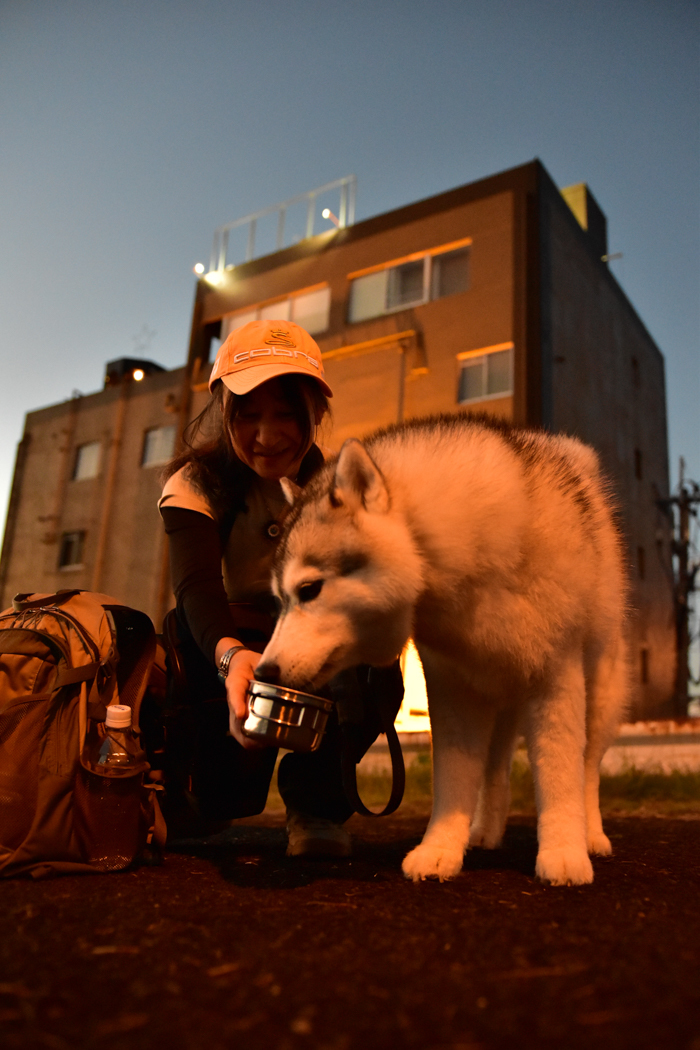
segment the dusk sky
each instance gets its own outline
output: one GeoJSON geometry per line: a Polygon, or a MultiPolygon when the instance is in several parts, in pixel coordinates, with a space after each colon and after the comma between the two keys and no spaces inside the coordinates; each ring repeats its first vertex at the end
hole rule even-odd
{"type": "Polygon", "coordinates": [[[102,387],[104,363],[120,356],[146,356],[169,368],[184,363],[194,291],[193,264],[208,261],[213,231],[223,223],[353,172],[358,178],[358,220],[539,158],[560,187],[586,180],[608,219],[609,251],[624,255],[610,267],[666,357],[672,481],[676,483],[678,456],[685,455],[690,475],[700,482],[699,249],[700,103],[699,49],[700,7],[696,0],[360,0],[330,0],[0,0],[0,224],[2,243],[0,262],[0,515],[4,508],[24,412],[102,387]]]}

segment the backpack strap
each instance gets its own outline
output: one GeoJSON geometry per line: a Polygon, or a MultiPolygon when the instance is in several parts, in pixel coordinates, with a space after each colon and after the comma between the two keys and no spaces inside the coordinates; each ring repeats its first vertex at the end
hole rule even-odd
{"type": "Polygon", "coordinates": [[[58,689],[64,686],[94,679],[101,666],[97,661],[74,668],[66,668],[58,673],[54,685],[54,689],[58,689]]]}
{"type": "Polygon", "coordinates": [[[32,592],[22,593],[18,593],[13,599],[13,611],[18,613],[26,610],[37,609],[50,606],[60,605],[69,600],[73,597],[82,593],[81,589],[59,591],[52,594],[36,594],[32,592]]]}
{"type": "MultiPolygon", "coordinates": [[[[105,665],[95,663],[74,669],[68,669],[57,676],[56,687],[80,682],[91,683],[88,692],[86,688],[85,714],[94,721],[104,722],[106,718],[106,710],[109,702],[100,694],[100,672],[105,665]]],[[[81,748],[84,737],[84,733],[81,733],[81,748]]]]}

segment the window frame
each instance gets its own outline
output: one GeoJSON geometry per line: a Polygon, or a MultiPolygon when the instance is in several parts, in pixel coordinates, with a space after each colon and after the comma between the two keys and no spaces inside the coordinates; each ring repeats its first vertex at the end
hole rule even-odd
{"type": "Polygon", "coordinates": [[[86,534],[86,530],[77,529],[62,533],[60,540],[57,570],[62,571],[79,569],[84,567],[84,559],[86,534]],[[74,541],[74,537],[77,543],[79,559],[78,561],[63,561],[64,553],[70,548],[70,543],[74,541]]]}
{"type": "Polygon", "coordinates": [[[469,279],[470,245],[463,245],[462,247],[452,248],[450,250],[434,254],[431,258],[429,291],[430,301],[436,300],[449,297],[455,294],[463,294],[463,292],[469,290],[469,279]],[[466,272],[467,282],[466,287],[460,292],[447,292],[443,294],[438,294],[436,288],[440,271],[440,262],[447,257],[457,255],[462,253],[466,254],[466,272]]]}
{"type": "MultiPolygon", "coordinates": [[[[515,350],[513,341],[461,352],[456,355],[458,365],[457,378],[457,405],[465,406],[492,401],[514,396],[515,380],[515,350]],[[510,388],[506,391],[500,391],[463,400],[459,398],[462,372],[465,366],[469,367],[469,362],[474,362],[479,359],[487,360],[490,356],[505,352],[510,352],[510,388]]],[[[488,373],[485,377],[485,384],[488,388],[488,373]]]]}
{"type": "MultiPolygon", "coordinates": [[[[437,258],[464,250],[466,254],[468,268],[470,250],[473,240],[470,236],[432,248],[349,273],[347,276],[350,286],[347,298],[346,323],[355,324],[367,322],[440,299],[448,296],[435,294],[435,288],[433,260],[437,258]],[[352,318],[352,295],[354,282],[362,278],[382,274],[387,273],[384,295],[385,306],[382,312],[358,318],[352,318]],[[403,267],[421,261],[423,265],[422,298],[390,306],[385,305],[389,302],[391,273],[399,270],[403,267]]],[[[467,286],[464,290],[468,290],[468,269],[467,272],[467,286]]]]}
{"type": "Polygon", "coordinates": [[[84,442],[76,447],[71,478],[72,481],[79,481],[90,480],[98,477],[100,473],[102,454],[102,441],[98,439],[96,440],[84,442]],[[97,453],[94,473],[86,474],[78,474],[78,470],[82,456],[83,450],[95,446],[97,447],[97,453]]]}
{"type": "Polygon", "coordinates": [[[143,433],[140,463],[141,469],[149,469],[153,467],[163,466],[171,460],[174,453],[177,436],[177,424],[166,424],[146,428],[143,433]],[[171,451],[166,457],[147,461],[145,459],[148,443],[148,435],[155,432],[171,430],[173,434],[173,438],[171,451]]]}
{"type": "MultiPolygon", "coordinates": [[[[325,327],[308,333],[314,338],[322,335],[329,330],[332,302],[331,288],[328,282],[321,283],[303,288],[272,299],[263,300],[240,309],[223,315],[222,319],[222,342],[235,328],[230,328],[230,321],[238,317],[247,317],[243,324],[249,321],[261,319],[262,313],[272,310],[277,306],[286,306],[289,314],[289,320],[295,323],[301,323],[294,320],[294,301],[320,292],[327,291],[328,295],[327,318],[325,327]]],[[[237,328],[242,326],[236,324],[237,328]]]]}

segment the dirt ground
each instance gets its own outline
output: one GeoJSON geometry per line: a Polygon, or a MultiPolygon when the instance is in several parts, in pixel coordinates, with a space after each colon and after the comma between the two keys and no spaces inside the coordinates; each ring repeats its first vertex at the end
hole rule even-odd
{"type": "Polygon", "coordinates": [[[469,852],[463,874],[452,882],[409,884],[400,873],[401,856],[420,838],[427,816],[426,806],[412,806],[382,820],[352,819],[356,850],[349,862],[287,860],[280,813],[242,821],[209,841],[188,841],[168,849],[164,865],[121,874],[6,881],[0,927],[0,1043],[9,1048],[139,1050],[241,1047],[268,1050],[418,1047],[424,1050],[529,1047],[700,1050],[700,951],[698,911],[700,884],[700,821],[675,817],[620,817],[607,820],[616,856],[595,861],[595,884],[581,888],[551,888],[534,881],[535,835],[533,817],[511,817],[504,849],[469,852]]]}

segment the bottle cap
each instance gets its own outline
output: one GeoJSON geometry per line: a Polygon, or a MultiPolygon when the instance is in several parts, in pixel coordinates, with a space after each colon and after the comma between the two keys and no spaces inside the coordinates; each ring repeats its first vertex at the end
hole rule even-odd
{"type": "Polygon", "coordinates": [[[107,707],[106,716],[106,725],[109,727],[119,728],[130,727],[132,719],[132,713],[131,708],[127,705],[111,705],[107,707]]]}

